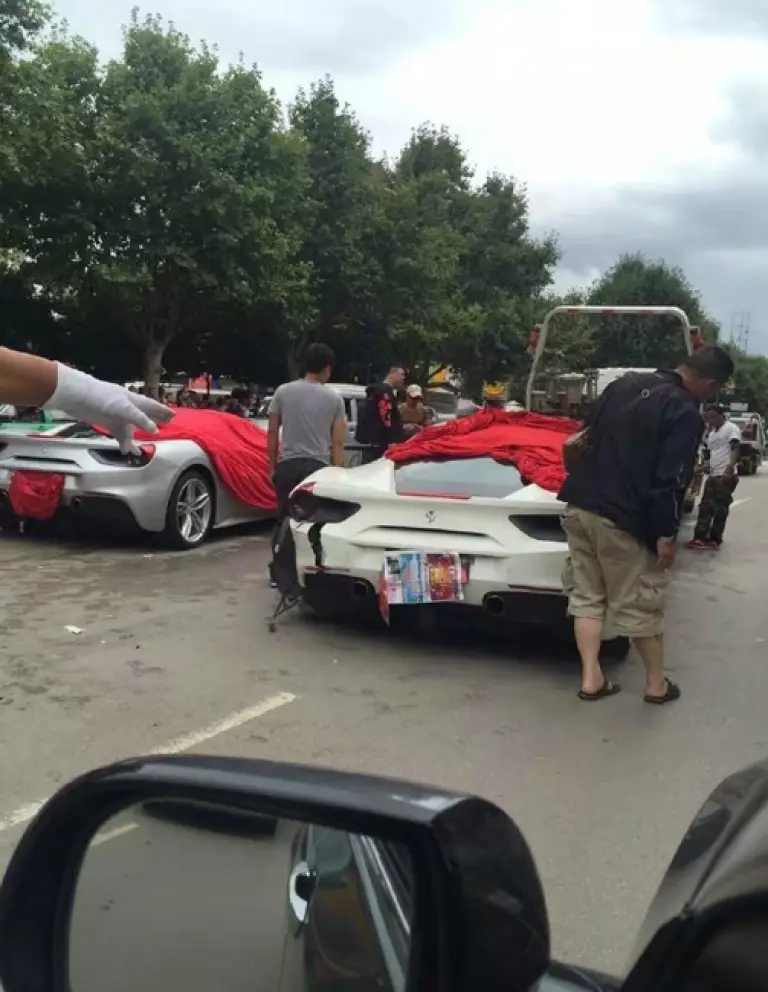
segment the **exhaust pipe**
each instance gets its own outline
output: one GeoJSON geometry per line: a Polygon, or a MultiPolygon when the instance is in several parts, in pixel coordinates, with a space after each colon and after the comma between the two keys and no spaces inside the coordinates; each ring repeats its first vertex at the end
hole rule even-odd
{"type": "Polygon", "coordinates": [[[498,617],[502,616],[504,613],[506,608],[505,603],[502,597],[498,595],[489,595],[484,602],[484,606],[486,611],[493,616],[498,617]]]}
{"type": "Polygon", "coordinates": [[[371,592],[370,588],[366,582],[357,580],[353,583],[351,591],[352,598],[358,600],[364,600],[368,598],[371,592]]]}

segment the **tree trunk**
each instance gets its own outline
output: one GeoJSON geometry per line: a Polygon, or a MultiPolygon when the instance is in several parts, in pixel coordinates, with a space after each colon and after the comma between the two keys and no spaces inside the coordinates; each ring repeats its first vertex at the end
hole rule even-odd
{"type": "Polygon", "coordinates": [[[298,358],[290,351],[286,357],[286,368],[288,375],[288,381],[292,381],[298,379],[300,375],[300,363],[298,358]]]}
{"type": "Polygon", "coordinates": [[[144,388],[146,395],[157,398],[159,394],[159,384],[163,369],[162,363],[165,347],[165,343],[157,341],[153,339],[145,345],[144,354],[144,388]]]}

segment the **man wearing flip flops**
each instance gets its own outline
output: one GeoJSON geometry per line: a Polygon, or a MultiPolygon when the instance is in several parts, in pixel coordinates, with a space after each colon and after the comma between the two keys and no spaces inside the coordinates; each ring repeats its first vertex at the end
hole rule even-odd
{"type": "Polygon", "coordinates": [[[723,349],[705,346],[692,354],[677,370],[626,374],[606,388],[580,432],[579,453],[558,496],[567,505],[562,519],[570,550],[563,579],[582,664],[581,700],[593,701],[617,694],[621,686],[605,678],[599,658],[607,614],[618,634],[630,637],[645,666],[645,702],[660,705],[680,699],[680,688],[665,676],[663,634],[666,591],[671,575],[685,492],[691,479],[703,429],[699,405],[714,398],[733,374],[733,361],[723,349]]]}

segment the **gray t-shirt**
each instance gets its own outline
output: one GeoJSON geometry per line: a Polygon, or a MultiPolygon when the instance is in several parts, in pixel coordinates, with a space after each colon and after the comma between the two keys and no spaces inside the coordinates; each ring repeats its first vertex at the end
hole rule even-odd
{"type": "Polygon", "coordinates": [[[281,385],[275,392],[269,411],[270,416],[275,413],[279,416],[282,430],[282,442],[279,461],[300,458],[315,459],[329,465],[332,439],[332,425],[336,419],[346,419],[343,399],[336,391],[322,383],[300,379],[281,385]]]}

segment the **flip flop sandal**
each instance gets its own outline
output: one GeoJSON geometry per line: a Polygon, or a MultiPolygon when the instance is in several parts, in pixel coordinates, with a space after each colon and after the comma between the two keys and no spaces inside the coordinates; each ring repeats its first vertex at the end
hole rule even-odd
{"type": "Polygon", "coordinates": [[[581,700],[588,701],[594,701],[609,697],[618,694],[621,690],[621,686],[606,679],[600,689],[592,693],[581,690],[578,692],[578,696],[581,700]]]}
{"type": "Polygon", "coordinates": [[[681,693],[680,687],[670,680],[666,678],[667,691],[663,696],[645,695],[643,700],[647,703],[657,705],[662,705],[680,699],[681,693]]]}

